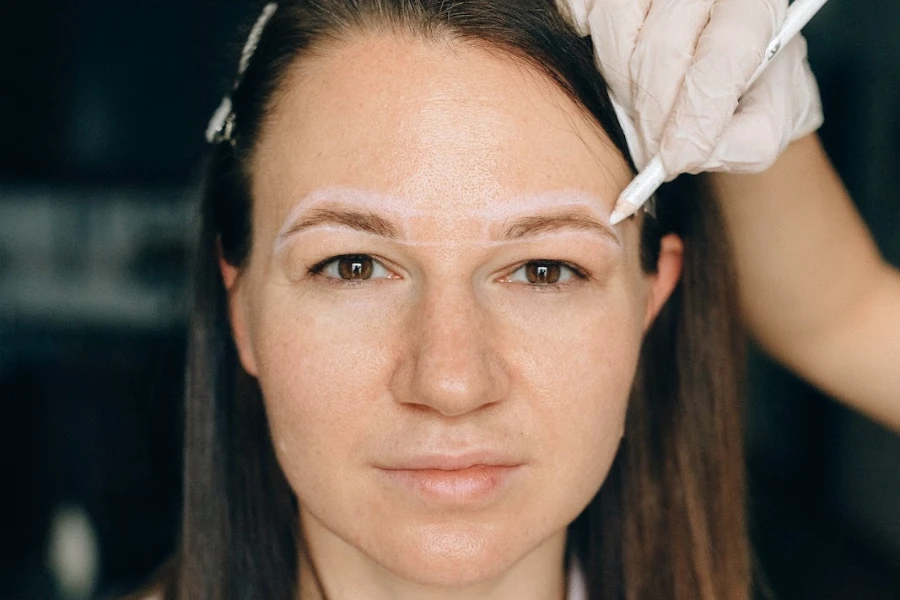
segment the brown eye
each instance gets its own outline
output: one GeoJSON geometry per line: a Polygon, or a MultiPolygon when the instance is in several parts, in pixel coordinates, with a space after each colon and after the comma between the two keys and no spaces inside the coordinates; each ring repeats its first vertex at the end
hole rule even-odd
{"type": "Polygon", "coordinates": [[[328,258],[309,269],[309,273],[332,280],[336,283],[357,283],[372,280],[395,278],[389,270],[378,260],[369,255],[363,254],[348,254],[328,258]]]}
{"type": "Polygon", "coordinates": [[[560,278],[562,270],[562,264],[554,262],[531,262],[524,265],[525,273],[527,279],[529,283],[538,285],[549,284],[554,284],[558,282],[560,278]]]}
{"type": "Polygon", "coordinates": [[[350,255],[341,257],[337,259],[337,268],[340,278],[346,280],[367,280],[372,276],[374,269],[374,261],[370,256],[364,255],[350,255]]]}
{"type": "Polygon", "coordinates": [[[558,260],[541,259],[527,262],[521,265],[507,278],[507,282],[525,284],[534,289],[558,290],[567,285],[574,283],[578,280],[584,280],[588,278],[585,272],[574,266],[558,260]]]}

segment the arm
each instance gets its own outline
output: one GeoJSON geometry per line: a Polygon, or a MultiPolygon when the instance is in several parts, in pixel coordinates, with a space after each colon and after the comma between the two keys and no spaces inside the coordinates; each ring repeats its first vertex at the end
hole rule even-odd
{"type": "Polygon", "coordinates": [[[809,135],[792,144],[768,171],[755,175],[711,174],[712,186],[727,224],[735,251],[743,314],[752,333],[767,351],[823,390],[896,431],[900,431],[900,273],[882,259],[872,239],[815,135],[809,135]]]}

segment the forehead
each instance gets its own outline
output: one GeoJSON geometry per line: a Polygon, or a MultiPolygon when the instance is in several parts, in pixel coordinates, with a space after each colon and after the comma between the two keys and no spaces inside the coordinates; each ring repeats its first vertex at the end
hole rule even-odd
{"type": "Polygon", "coordinates": [[[281,218],[316,189],[333,186],[373,190],[404,199],[415,212],[492,211],[515,208],[516,198],[559,189],[577,189],[597,198],[602,212],[610,212],[617,194],[627,184],[630,172],[623,158],[597,124],[559,88],[535,68],[504,53],[456,41],[427,41],[394,35],[360,35],[332,45],[297,62],[284,83],[264,128],[251,165],[257,219],[281,218]]]}

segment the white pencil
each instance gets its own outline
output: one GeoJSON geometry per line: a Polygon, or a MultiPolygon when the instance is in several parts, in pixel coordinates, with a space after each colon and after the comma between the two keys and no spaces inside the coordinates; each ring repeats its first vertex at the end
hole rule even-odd
{"type": "MultiPolygon", "coordinates": [[[[661,157],[657,154],[624,190],[619,197],[610,218],[612,225],[616,224],[635,213],[656,191],[668,176],[664,168],[661,157]]],[[[769,44],[762,62],[749,80],[747,87],[748,89],[766,69],[780,52],[800,31],[823,6],[828,0],[795,0],[789,7],[782,27],[769,44]]]]}

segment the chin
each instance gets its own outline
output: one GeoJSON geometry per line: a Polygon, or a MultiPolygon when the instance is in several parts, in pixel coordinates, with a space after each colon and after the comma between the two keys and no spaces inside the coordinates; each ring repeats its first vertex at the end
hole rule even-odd
{"type": "Polygon", "coordinates": [[[446,524],[423,525],[407,531],[392,541],[390,550],[382,544],[372,557],[395,576],[424,586],[448,588],[458,588],[471,586],[496,578],[504,573],[528,551],[517,552],[517,540],[511,538],[522,536],[492,527],[457,522],[446,524]]]}

